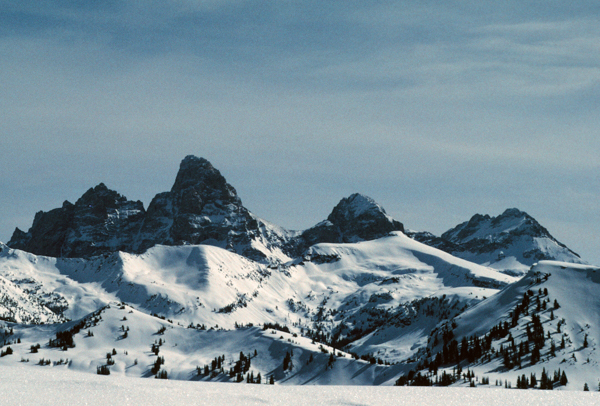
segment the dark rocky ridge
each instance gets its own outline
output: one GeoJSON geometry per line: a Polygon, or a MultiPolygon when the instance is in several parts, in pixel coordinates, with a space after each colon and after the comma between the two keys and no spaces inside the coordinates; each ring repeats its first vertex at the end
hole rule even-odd
{"type": "Polygon", "coordinates": [[[156,194],[146,211],[140,201],[134,202],[101,184],[89,190],[74,204],[65,201],[62,208],[37,213],[32,226],[26,234],[17,228],[7,246],[42,255],[57,257],[88,257],[118,251],[140,253],[155,245],[212,244],[262,262],[275,262],[298,256],[311,245],[322,242],[341,243],[381,238],[393,231],[404,231],[403,225],[386,214],[384,209],[370,198],[357,193],[341,200],[326,220],[302,233],[296,233],[272,226],[255,216],[244,207],[236,191],[208,160],[190,155],[183,159],[171,191],[156,194]]]}
{"type": "Polygon", "coordinates": [[[75,204],[65,201],[62,207],[45,212],[41,211],[36,214],[31,229],[26,233],[17,228],[8,244],[12,248],[16,248],[36,254],[57,257],[82,257],[121,250],[125,250],[132,244],[135,234],[141,225],[145,214],[142,202],[138,201],[129,201],[123,196],[109,189],[102,183],[97,186],[86,191],[82,197],[77,200],[75,204]]]}

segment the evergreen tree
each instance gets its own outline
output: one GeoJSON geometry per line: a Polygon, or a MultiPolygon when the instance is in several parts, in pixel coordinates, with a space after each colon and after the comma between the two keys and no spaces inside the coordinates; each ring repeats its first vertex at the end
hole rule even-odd
{"type": "Polygon", "coordinates": [[[291,370],[293,367],[292,360],[291,356],[289,352],[286,352],[286,356],[284,357],[283,364],[283,370],[285,371],[289,369],[291,370]]]}
{"type": "Polygon", "coordinates": [[[568,381],[566,374],[563,369],[560,379],[560,385],[564,386],[567,385],[568,381]]]}
{"type": "Polygon", "coordinates": [[[531,364],[534,364],[538,362],[540,358],[540,350],[538,346],[536,345],[535,345],[531,353],[531,364]]]}
{"type": "Polygon", "coordinates": [[[327,369],[333,367],[333,365],[336,360],[336,359],[333,353],[331,353],[329,358],[327,366],[327,369]]]}

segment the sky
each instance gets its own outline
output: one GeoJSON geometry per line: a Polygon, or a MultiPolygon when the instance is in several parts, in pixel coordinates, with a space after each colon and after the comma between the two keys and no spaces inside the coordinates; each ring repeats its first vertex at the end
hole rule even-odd
{"type": "Polygon", "coordinates": [[[37,211],[60,207],[65,199],[74,202],[87,190],[100,182],[147,207],[154,194],[171,189],[181,159],[190,154],[207,158],[236,189],[245,206],[256,215],[290,229],[305,229],[326,218],[340,199],[358,191],[371,197],[408,228],[440,234],[478,213],[496,215],[513,206],[530,213],[558,239],[593,264],[600,264],[600,131],[600,4],[595,0],[554,1],[326,1],[165,0],[129,1],[0,1],[0,241],[8,242],[15,227],[28,230],[37,211]]]}

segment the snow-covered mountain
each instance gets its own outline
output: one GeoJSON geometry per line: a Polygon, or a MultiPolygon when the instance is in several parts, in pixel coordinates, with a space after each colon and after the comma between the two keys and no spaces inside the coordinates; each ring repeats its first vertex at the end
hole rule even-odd
{"type": "Polygon", "coordinates": [[[454,257],[448,254],[410,239],[401,233],[397,232],[387,237],[371,241],[347,244],[319,244],[311,247],[303,257],[278,266],[262,264],[223,249],[209,245],[155,246],[142,254],[116,253],[85,259],[44,257],[7,247],[0,256],[0,270],[3,276],[15,281],[34,281],[64,297],[69,304],[63,312],[69,318],[82,317],[76,309],[83,306],[85,312],[90,312],[102,301],[85,304],[83,291],[91,292],[89,298],[103,298],[104,304],[116,300],[132,303],[144,309],[188,322],[199,320],[231,327],[236,323],[289,322],[290,307],[299,313],[314,314],[325,298],[333,302],[323,308],[334,310],[348,300],[358,306],[374,302],[375,298],[392,306],[432,295],[442,295],[462,287],[471,289],[465,295],[477,290],[493,292],[516,279],[454,257]],[[68,291],[61,288],[61,284],[69,287],[68,291]]]}
{"type": "Polygon", "coordinates": [[[542,226],[532,217],[526,213],[513,208],[496,217],[485,215],[476,214],[468,221],[460,224],[437,237],[430,233],[425,232],[409,234],[415,239],[429,245],[433,246],[457,256],[482,265],[489,266],[507,273],[520,276],[525,274],[532,264],[541,260],[554,260],[575,263],[584,263],[579,255],[558,241],[542,226]]]}
{"type": "Polygon", "coordinates": [[[244,382],[252,377],[252,383],[268,383],[271,379],[279,384],[344,384],[365,385],[382,384],[395,376],[391,367],[354,359],[350,354],[336,349],[334,361],[329,360],[335,350],[309,339],[285,332],[255,327],[242,327],[231,330],[190,328],[143,313],[127,305],[115,301],[80,319],[64,324],[29,326],[0,322],[0,336],[5,344],[3,352],[10,348],[11,352],[0,357],[0,365],[4,366],[20,362],[39,368],[67,368],[78,371],[143,378],[158,376],[170,379],[193,381],[244,382]],[[286,354],[289,358],[285,364],[286,354]]]}
{"type": "MultiPolygon", "coordinates": [[[[377,239],[395,231],[405,231],[402,223],[390,217],[380,205],[366,195],[354,194],[341,200],[326,219],[313,227],[301,232],[290,231],[261,219],[245,208],[235,190],[207,160],[190,155],[183,159],[171,191],[157,194],[146,211],[141,202],[129,200],[102,184],[90,189],[73,205],[66,200],[62,207],[46,212],[38,212],[28,233],[16,229],[8,245],[35,254],[55,257],[88,258],[96,255],[118,252],[141,253],[158,244],[163,245],[207,244],[217,246],[259,262],[276,264],[284,263],[300,256],[311,246],[320,243],[347,243],[377,239]]],[[[478,214],[438,237],[426,232],[408,232],[414,239],[470,261],[521,277],[534,262],[545,259],[582,263],[578,255],[557,240],[531,216],[516,209],[509,209],[497,217],[478,214]]]]}
{"type": "MultiPolygon", "coordinates": [[[[7,265],[0,276],[0,320],[8,321],[16,323],[36,324],[45,323],[57,323],[66,321],[64,317],[61,315],[63,302],[60,297],[48,291],[43,290],[41,285],[26,277],[8,279],[7,277],[13,276],[10,271],[14,268],[19,268],[18,262],[12,261],[8,261],[12,264],[7,265]]],[[[0,261],[4,258],[12,258],[13,253],[11,249],[0,242],[0,261]]]]}
{"type": "MultiPolygon", "coordinates": [[[[49,343],[35,350],[44,358],[79,370],[148,377],[164,370],[170,378],[209,381],[238,381],[240,367],[250,380],[250,362],[254,373],[272,377],[279,383],[392,384],[411,369],[449,370],[452,362],[476,369],[478,373],[513,379],[516,371],[496,354],[516,358],[512,341],[531,336],[532,324],[558,329],[568,325],[574,332],[560,336],[575,361],[566,358],[559,363],[588,381],[593,369],[579,362],[584,355],[589,365],[597,365],[595,352],[587,349],[600,339],[596,293],[598,268],[577,264],[584,262],[527,214],[513,208],[496,217],[478,215],[439,236],[408,231],[371,198],[357,193],[341,200],[325,220],[304,231],[289,231],[258,218],[243,206],[235,190],[206,159],[189,156],[183,160],[171,191],[157,194],[147,209],[101,184],[88,190],[74,205],[66,201],[61,208],[37,213],[28,233],[17,229],[8,245],[0,244],[0,340],[24,361],[39,343],[49,343]],[[58,360],[58,347],[68,351],[69,363],[58,360]],[[549,296],[562,304],[550,310],[549,296]],[[75,347],[60,340],[72,336],[75,347]],[[465,350],[457,357],[459,339],[465,350]],[[558,259],[562,262],[537,262],[541,259],[558,259]],[[487,353],[480,353],[484,336],[487,353]],[[582,330],[587,336],[578,348],[582,330]],[[161,365],[158,352],[168,360],[161,365]],[[207,374],[202,366],[212,364],[207,374]]],[[[530,362],[531,372],[541,363],[556,367],[547,347],[539,348],[540,356],[519,355],[530,362]]],[[[0,357],[0,365],[14,358],[0,357]]]]}
{"type": "Polygon", "coordinates": [[[303,257],[278,266],[259,263],[218,247],[204,245],[156,246],[141,254],[116,253],[85,259],[43,257],[13,249],[6,249],[0,257],[0,275],[16,284],[24,283],[44,288],[30,293],[36,301],[51,291],[63,304],[56,314],[71,319],[77,319],[111,302],[124,302],[147,314],[156,314],[184,325],[233,328],[237,325],[274,323],[287,326],[294,332],[353,351],[361,355],[374,354],[391,362],[406,360],[424,343],[429,332],[440,320],[457,315],[466,308],[496,293],[499,289],[517,280],[509,276],[455,257],[410,239],[399,231],[389,236],[375,240],[344,244],[318,244],[310,248],[303,257]]]}
{"type": "MultiPolygon", "coordinates": [[[[555,387],[565,386],[560,381],[563,371],[568,379],[567,387],[579,390],[587,383],[596,387],[598,366],[600,362],[598,347],[600,336],[600,267],[553,261],[540,261],[521,280],[508,286],[499,293],[477,304],[452,320],[442,324],[431,336],[426,351],[422,351],[417,358],[421,369],[424,365],[430,370],[445,369],[449,372],[459,364],[464,372],[470,370],[480,379],[486,376],[493,382],[508,380],[514,386],[518,378],[532,386],[531,377],[535,374],[538,388],[544,371],[552,381],[557,371],[559,379],[551,383],[555,387]]],[[[460,375],[458,383],[465,380],[460,375]]]]}
{"type": "Polygon", "coordinates": [[[385,236],[394,231],[404,231],[403,224],[387,215],[384,208],[369,197],[361,194],[355,193],[339,202],[325,221],[320,222],[315,226],[303,232],[301,237],[305,246],[310,246],[320,242],[335,243],[346,243],[376,239],[385,236]]]}

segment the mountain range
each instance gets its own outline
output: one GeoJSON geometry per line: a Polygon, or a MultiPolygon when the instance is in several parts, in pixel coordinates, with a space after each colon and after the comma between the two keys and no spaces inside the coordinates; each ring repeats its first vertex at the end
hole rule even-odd
{"type": "MultiPolygon", "coordinates": [[[[404,374],[430,363],[449,341],[449,331],[457,338],[489,334],[491,327],[502,320],[512,320],[513,308],[527,293],[541,274],[555,274],[557,269],[573,269],[549,280],[567,283],[571,275],[582,286],[581,271],[595,283],[595,270],[526,213],[512,208],[496,217],[478,214],[439,236],[408,230],[371,198],[357,193],[341,200],[325,220],[304,231],[286,230],[252,214],[243,204],[233,186],[205,159],[191,156],[184,157],[171,190],[156,195],[146,210],[140,201],[132,201],[101,184],[88,190],[73,204],[66,200],[60,208],[37,213],[28,232],[16,229],[7,245],[0,245],[0,316],[5,343],[26,360],[29,348],[41,340],[50,344],[37,350],[45,357],[57,357],[52,342],[67,330],[73,336],[78,348],[59,345],[73,354],[69,367],[86,370],[106,367],[116,373],[143,376],[158,374],[149,363],[136,363],[145,358],[159,328],[176,347],[162,347],[170,362],[161,368],[177,379],[238,380],[236,355],[254,345],[261,350],[252,361],[257,373],[288,383],[392,384],[404,374]],[[223,367],[195,376],[191,361],[208,364],[222,352],[227,355],[229,372],[223,367]],[[112,364],[103,355],[112,348],[131,354],[112,364]],[[282,358],[291,351],[294,366],[281,367],[282,358]]],[[[574,313],[582,308],[575,298],[560,294],[564,309],[564,324],[576,329],[583,322],[574,313]]],[[[514,369],[494,364],[497,376],[514,376],[514,369]]],[[[595,327],[589,329],[590,343],[600,339],[595,327]]],[[[535,311],[528,308],[528,321],[511,327],[524,329],[535,311]]],[[[597,359],[591,349],[584,353],[591,360],[597,359]]],[[[596,327],[596,313],[588,319],[596,327]]],[[[557,292],[559,285],[547,285],[557,292]]]]}

